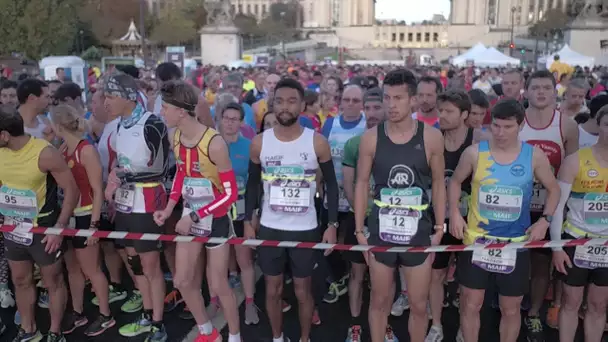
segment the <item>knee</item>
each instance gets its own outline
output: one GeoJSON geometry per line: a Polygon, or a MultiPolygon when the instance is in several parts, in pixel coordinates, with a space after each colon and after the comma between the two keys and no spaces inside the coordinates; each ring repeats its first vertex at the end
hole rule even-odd
{"type": "Polygon", "coordinates": [[[373,287],[372,288],[370,300],[370,307],[374,308],[375,309],[383,309],[390,308],[392,301],[393,297],[391,292],[389,295],[389,291],[375,291],[373,287]]]}
{"type": "Polygon", "coordinates": [[[482,307],[483,303],[483,297],[482,300],[476,300],[476,298],[473,298],[469,296],[462,296],[461,294],[461,303],[460,308],[464,313],[471,314],[475,314],[479,313],[482,307]]]}
{"type": "Polygon", "coordinates": [[[266,296],[270,298],[279,298],[282,296],[283,290],[283,283],[281,282],[277,282],[276,284],[272,284],[268,282],[266,284],[266,296]]]}
{"type": "Polygon", "coordinates": [[[587,300],[587,313],[591,315],[595,315],[606,314],[606,310],[607,304],[605,300],[600,300],[593,298],[589,297],[587,300]]]}
{"type": "Polygon", "coordinates": [[[514,317],[519,315],[520,313],[520,305],[517,303],[510,303],[506,304],[502,304],[500,305],[500,309],[502,317],[514,317]]]}
{"type": "MultiPolygon", "coordinates": [[[[194,285],[194,281],[193,277],[189,277],[184,275],[177,271],[173,279],[173,283],[175,287],[181,291],[183,290],[192,288],[194,285]]],[[[218,292],[213,292],[216,293],[218,292]]]]}
{"type": "Polygon", "coordinates": [[[142,267],[144,275],[150,278],[155,278],[153,277],[161,276],[160,259],[158,256],[156,257],[151,256],[147,256],[143,258],[140,257],[142,267]]]}
{"type": "Polygon", "coordinates": [[[15,287],[16,288],[25,288],[33,286],[33,278],[32,274],[19,274],[13,273],[12,280],[15,287]]]}
{"type": "Polygon", "coordinates": [[[64,280],[63,275],[62,273],[58,271],[59,272],[47,273],[45,275],[44,280],[44,284],[46,288],[50,291],[54,291],[53,290],[64,286],[64,280]]]}
{"type": "Polygon", "coordinates": [[[208,269],[208,282],[210,291],[214,293],[218,296],[224,296],[232,291],[229,285],[227,276],[225,272],[214,272],[210,269],[208,269]]]}
{"type": "Polygon", "coordinates": [[[365,271],[365,265],[361,264],[357,264],[353,263],[351,268],[350,275],[350,280],[351,282],[362,283],[364,279],[365,271]]]}
{"type": "Polygon", "coordinates": [[[563,291],[562,298],[561,306],[561,310],[572,311],[578,311],[582,303],[583,298],[582,293],[579,295],[573,294],[568,291],[563,291]]]}
{"type": "Polygon", "coordinates": [[[410,311],[413,315],[420,316],[424,315],[425,317],[427,314],[427,302],[426,298],[414,298],[410,295],[410,311]]]}
{"type": "Polygon", "coordinates": [[[431,285],[439,285],[443,287],[447,271],[447,269],[442,269],[438,270],[433,270],[431,274],[431,285]]]}
{"type": "Polygon", "coordinates": [[[299,303],[303,303],[313,300],[311,299],[312,295],[310,286],[300,285],[294,285],[294,292],[299,303]]]}

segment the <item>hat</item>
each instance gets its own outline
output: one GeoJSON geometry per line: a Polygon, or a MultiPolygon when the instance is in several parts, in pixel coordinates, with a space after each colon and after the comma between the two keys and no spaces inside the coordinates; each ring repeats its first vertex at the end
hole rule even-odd
{"type": "Polygon", "coordinates": [[[138,102],[138,88],[134,78],[128,75],[123,73],[119,73],[111,76],[107,79],[104,85],[104,92],[109,95],[121,97],[129,101],[138,102]]]}
{"type": "Polygon", "coordinates": [[[383,102],[383,91],[379,88],[375,87],[377,88],[372,88],[366,91],[363,97],[363,103],[372,102],[383,102]]]}

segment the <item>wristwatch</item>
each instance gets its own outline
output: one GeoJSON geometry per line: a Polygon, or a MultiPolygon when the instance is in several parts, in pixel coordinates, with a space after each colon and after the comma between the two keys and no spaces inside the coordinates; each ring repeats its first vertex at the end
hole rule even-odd
{"type": "Polygon", "coordinates": [[[336,228],[336,230],[339,226],[339,223],[337,222],[328,222],[328,228],[336,228]]]}
{"type": "Polygon", "coordinates": [[[551,223],[553,219],[553,216],[551,215],[544,214],[540,217],[543,218],[549,223],[551,223]]]}
{"type": "Polygon", "coordinates": [[[189,215],[192,221],[196,224],[198,224],[200,222],[200,218],[196,212],[195,211],[191,211],[189,215]]]}

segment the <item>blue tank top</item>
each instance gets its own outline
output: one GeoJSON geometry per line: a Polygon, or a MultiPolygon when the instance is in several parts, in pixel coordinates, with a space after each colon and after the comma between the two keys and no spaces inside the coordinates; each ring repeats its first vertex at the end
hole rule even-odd
{"type": "Polygon", "coordinates": [[[491,154],[488,141],[480,141],[477,164],[471,184],[471,200],[468,217],[468,228],[465,232],[464,244],[473,244],[477,238],[484,237],[512,238],[523,237],[531,224],[530,213],[530,205],[533,189],[533,155],[534,147],[528,143],[522,142],[520,153],[512,163],[505,165],[497,163],[491,154]]]}
{"type": "Polygon", "coordinates": [[[229,150],[229,154],[234,172],[236,177],[239,195],[236,204],[236,220],[244,220],[244,197],[248,173],[248,169],[251,141],[239,134],[237,141],[228,145],[229,150]]]}

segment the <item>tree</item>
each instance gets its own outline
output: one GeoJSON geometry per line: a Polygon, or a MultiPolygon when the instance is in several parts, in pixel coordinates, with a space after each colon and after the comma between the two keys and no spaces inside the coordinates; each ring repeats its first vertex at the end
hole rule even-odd
{"type": "Polygon", "coordinates": [[[193,21],[185,17],[185,12],[178,9],[175,10],[167,11],[160,17],[157,23],[152,30],[151,39],[156,42],[165,45],[178,45],[192,42],[196,37],[198,30],[193,21]]]}
{"type": "Polygon", "coordinates": [[[297,1],[292,1],[288,2],[278,2],[272,3],[269,9],[269,16],[265,19],[271,21],[275,23],[282,23],[285,27],[292,28],[299,28],[303,26],[303,21],[302,8],[297,1]]]}
{"type": "Polygon", "coordinates": [[[246,36],[251,36],[256,35],[260,33],[260,28],[256,18],[248,15],[242,14],[237,14],[234,19],[234,25],[238,28],[240,33],[246,36]]]}
{"type": "Polygon", "coordinates": [[[53,54],[61,55],[70,52],[76,30],[76,23],[74,19],[77,15],[77,8],[80,4],[81,0],[0,0],[0,12],[2,16],[0,23],[0,35],[8,39],[0,39],[0,54],[16,52],[23,52],[27,57],[36,59],[53,54]]]}
{"type": "MultiPolygon", "coordinates": [[[[91,29],[95,36],[103,46],[110,48],[112,40],[117,39],[126,33],[131,20],[133,20],[138,24],[140,16],[140,4],[138,0],[81,0],[84,4],[79,11],[79,19],[83,22],[90,23],[91,29]]],[[[148,13],[145,18],[149,18],[148,13]]],[[[148,24],[151,22],[146,20],[148,24]]]]}

